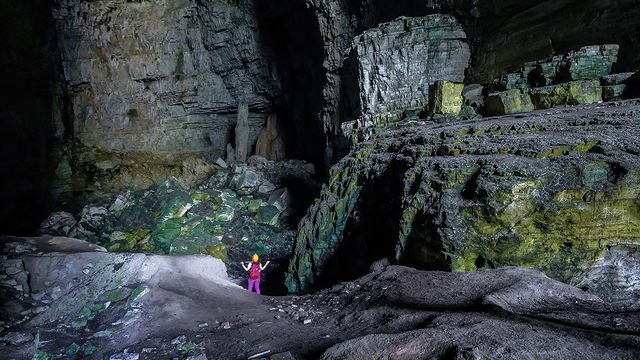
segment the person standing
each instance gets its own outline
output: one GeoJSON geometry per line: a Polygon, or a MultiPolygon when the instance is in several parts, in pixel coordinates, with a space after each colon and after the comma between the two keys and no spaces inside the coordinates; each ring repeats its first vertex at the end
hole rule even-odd
{"type": "Polygon", "coordinates": [[[241,263],[242,267],[247,271],[249,271],[248,287],[248,291],[251,292],[255,285],[256,293],[260,295],[260,290],[259,286],[261,277],[261,271],[265,269],[269,265],[270,261],[267,261],[264,266],[258,262],[259,258],[257,254],[252,255],[252,262],[248,262],[246,267],[243,260],[241,263]]]}

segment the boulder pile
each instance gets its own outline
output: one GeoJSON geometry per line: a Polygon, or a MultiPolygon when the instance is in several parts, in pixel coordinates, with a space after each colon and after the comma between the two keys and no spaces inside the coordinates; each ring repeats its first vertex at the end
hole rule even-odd
{"type": "Polygon", "coordinates": [[[190,190],[174,177],[146,189],[119,194],[109,204],[91,204],[83,208],[77,221],[72,214],[61,212],[52,213],[41,225],[40,234],[76,237],[102,246],[111,252],[142,252],[158,254],[207,254],[227,262],[247,261],[254,252],[273,260],[288,258],[293,239],[297,210],[290,191],[282,184],[292,177],[313,186],[313,165],[294,160],[279,162],[269,161],[259,156],[252,156],[246,164],[227,165],[223,160],[217,160],[217,169],[211,178],[197,189],[190,190]]]}

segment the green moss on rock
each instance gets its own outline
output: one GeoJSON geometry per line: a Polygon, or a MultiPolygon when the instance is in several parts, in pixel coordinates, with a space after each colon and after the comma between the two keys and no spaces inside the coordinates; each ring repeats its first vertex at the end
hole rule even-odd
{"type": "Polygon", "coordinates": [[[602,90],[599,80],[586,80],[582,81],[577,81],[544,87],[531,89],[529,92],[531,99],[536,109],[546,109],[560,106],[586,104],[594,103],[602,101],[602,90]]]}
{"type": "Polygon", "coordinates": [[[528,94],[524,94],[519,90],[513,89],[502,92],[489,94],[485,102],[485,107],[489,115],[501,115],[510,114],[533,111],[535,109],[531,99],[528,94]]]}
{"type": "Polygon", "coordinates": [[[445,81],[436,81],[430,90],[430,94],[432,97],[431,109],[433,114],[451,114],[456,115],[460,113],[463,102],[462,91],[464,87],[464,84],[445,81]]]}

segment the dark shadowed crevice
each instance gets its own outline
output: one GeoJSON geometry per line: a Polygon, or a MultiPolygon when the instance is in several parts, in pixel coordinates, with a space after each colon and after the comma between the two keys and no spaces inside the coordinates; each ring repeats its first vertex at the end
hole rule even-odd
{"type": "Polygon", "coordinates": [[[445,255],[442,240],[438,232],[438,228],[433,215],[421,212],[416,217],[413,223],[412,230],[407,238],[405,248],[399,263],[408,266],[423,270],[438,270],[449,271],[451,268],[450,260],[445,255]]]}
{"type": "Polygon", "coordinates": [[[323,267],[314,284],[314,288],[325,288],[340,282],[352,280],[368,273],[372,263],[383,258],[394,259],[400,226],[398,219],[402,217],[401,206],[403,187],[403,177],[407,164],[403,161],[393,161],[386,169],[383,174],[372,179],[363,189],[352,215],[346,225],[343,239],[332,257],[323,267]]]}
{"type": "Polygon", "coordinates": [[[273,75],[281,86],[281,95],[273,101],[278,115],[279,127],[285,136],[287,157],[306,160],[314,164],[318,174],[322,175],[326,173],[324,162],[327,140],[322,122],[318,118],[321,105],[322,91],[324,84],[324,70],[322,63],[324,56],[323,45],[316,16],[305,4],[303,0],[284,0],[280,1],[256,0],[256,12],[258,19],[260,35],[265,55],[270,59],[273,75]]]}
{"type": "Polygon", "coordinates": [[[0,30],[4,35],[0,41],[2,52],[0,59],[0,82],[3,94],[0,98],[0,161],[2,165],[2,175],[0,179],[1,206],[0,213],[0,233],[30,235],[52,209],[55,199],[50,189],[59,154],[60,139],[66,130],[56,128],[56,118],[63,125],[59,117],[64,112],[61,95],[57,90],[60,72],[60,62],[49,2],[32,0],[4,2],[0,15],[0,30]]]}

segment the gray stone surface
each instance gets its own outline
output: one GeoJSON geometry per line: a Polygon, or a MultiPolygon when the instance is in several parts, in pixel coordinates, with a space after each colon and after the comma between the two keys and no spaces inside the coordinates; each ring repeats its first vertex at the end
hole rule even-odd
{"type": "Polygon", "coordinates": [[[62,211],[51,213],[42,223],[38,231],[39,234],[58,235],[63,236],[67,236],[70,232],[76,223],[76,220],[73,215],[67,212],[62,211]]]}
{"type": "Polygon", "coordinates": [[[357,111],[363,119],[376,121],[379,117],[386,118],[393,117],[407,109],[424,107],[429,101],[429,86],[438,80],[463,83],[465,75],[465,70],[469,64],[470,51],[466,41],[466,34],[454,16],[437,14],[424,17],[410,18],[400,18],[391,22],[384,23],[359,35],[354,38],[350,58],[346,66],[347,71],[356,76],[351,100],[357,103],[357,111]]]}
{"type": "MultiPolygon", "coordinates": [[[[50,304],[37,314],[29,313],[20,333],[27,339],[34,333],[33,341],[3,347],[4,358],[32,358],[34,353],[43,358],[65,353],[98,359],[158,358],[226,359],[247,357],[270,350],[271,358],[286,359],[327,358],[370,358],[372,354],[398,358],[441,358],[448,354],[473,354],[502,359],[526,358],[528,353],[546,359],[633,359],[639,345],[640,316],[635,312],[612,306],[592,295],[551,279],[532,269],[512,268],[455,273],[417,270],[378,262],[374,272],[353,281],[342,283],[310,296],[271,297],[252,294],[229,281],[222,262],[207,256],[171,256],[94,252],[62,253],[52,250],[43,254],[34,251],[19,256],[30,272],[33,289],[44,294],[37,302],[15,298],[22,310],[12,305],[10,311],[27,311],[47,300],[50,304]]],[[[14,239],[38,243],[43,239],[14,239]]],[[[5,256],[17,256],[2,249],[5,256]]]]}
{"type": "MultiPolygon", "coordinates": [[[[77,158],[102,170],[93,177],[108,179],[116,192],[128,187],[143,188],[153,183],[140,178],[140,173],[147,172],[147,177],[160,179],[169,175],[178,176],[173,158],[208,156],[212,159],[223,156],[236,122],[236,110],[241,102],[248,104],[246,137],[249,148],[254,144],[269,112],[272,98],[277,92],[261,48],[254,2],[177,0],[141,1],[106,0],[97,1],[61,0],[52,6],[69,98],[71,132],[78,144],[67,161],[75,166],[77,158]],[[155,170],[141,169],[129,171],[132,163],[145,163],[155,170]],[[133,156],[139,157],[128,162],[121,159],[133,156]],[[114,173],[123,173],[121,177],[113,177],[114,173]]],[[[74,169],[74,176],[80,175],[85,167],[74,169]]],[[[71,176],[69,172],[60,172],[60,178],[71,176]]]]}
{"type": "Polygon", "coordinates": [[[238,105],[237,114],[237,119],[236,123],[235,128],[236,161],[242,162],[246,162],[248,154],[248,150],[250,146],[249,141],[249,136],[248,107],[247,103],[242,103],[238,105]]]}

